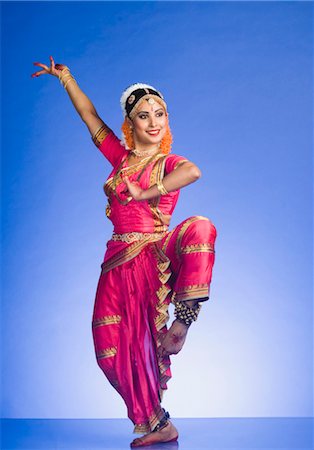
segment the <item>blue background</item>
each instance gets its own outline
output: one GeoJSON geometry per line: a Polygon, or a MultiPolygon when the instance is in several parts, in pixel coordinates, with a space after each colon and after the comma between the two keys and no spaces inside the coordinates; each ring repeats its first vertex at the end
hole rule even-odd
{"type": "Polygon", "coordinates": [[[48,64],[50,54],[60,63],[68,65],[83,90],[92,100],[100,116],[119,136],[122,117],[119,101],[122,90],[133,82],[146,82],[161,90],[168,104],[174,140],[173,152],[185,156],[200,167],[203,176],[198,182],[183,189],[171,226],[195,214],[208,216],[216,225],[218,232],[215,263],[210,301],[204,305],[199,321],[189,330],[189,339],[181,353],[173,358],[173,376],[164,403],[174,417],[231,417],[312,416],[312,225],[311,197],[312,175],[312,4],[303,2],[2,2],[2,222],[3,244],[2,356],[3,418],[71,418],[126,417],[126,410],[122,400],[109,384],[96,364],[91,333],[91,316],[100,267],[112,227],[105,215],[105,196],[101,188],[111,168],[94,144],[57,78],[47,75],[32,80],[33,60],[48,64]]]}

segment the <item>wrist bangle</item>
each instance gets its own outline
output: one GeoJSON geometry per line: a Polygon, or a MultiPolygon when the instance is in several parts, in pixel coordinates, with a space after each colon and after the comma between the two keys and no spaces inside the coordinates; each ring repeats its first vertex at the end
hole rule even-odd
{"type": "Polygon", "coordinates": [[[76,84],[76,79],[75,81],[74,77],[69,78],[67,81],[66,81],[64,85],[64,88],[65,90],[67,85],[70,81],[74,81],[76,84]]]}
{"type": "Polygon", "coordinates": [[[75,78],[73,76],[70,72],[69,68],[66,65],[62,70],[60,74],[59,73],[59,78],[60,82],[66,90],[66,88],[68,83],[72,80],[76,82],[75,78]]]}
{"type": "Polygon", "coordinates": [[[70,70],[68,66],[64,66],[59,75],[59,79],[63,77],[66,74],[70,74],[70,70]]]}
{"type": "Polygon", "coordinates": [[[161,195],[165,195],[170,193],[165,189],[165,188],[161,180],[158,180],[156,183],[158,191],[159,191],[161,195]]]}

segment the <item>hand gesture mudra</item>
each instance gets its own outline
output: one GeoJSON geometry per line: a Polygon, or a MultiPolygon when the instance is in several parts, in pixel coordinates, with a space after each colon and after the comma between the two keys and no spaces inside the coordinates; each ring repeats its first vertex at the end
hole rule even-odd
{"type": "Polygon", "coordinates": [[[55,64],[54,60],[52,56],[50,56],[50,67],[44,64],[38,62],[34,62],[33,64],[42,68],[43,70],[35,72],[30,76],[33,77],[37,77],[44,74],[50,74],[54,76],[59,77],[61,74],[63,69],[67,68],[67,66],[60,64],[55,64]]]}
{"type": "Polygon", "coordinates": [[[128,193],[132,196],[133,199],[138,201],[143,200],[144,200],[142,197],[143,193],[143,189],[140,186],[138,182],[131,182],[128,177],[128,176],[124,174],[120,176],[125,183],[127,188],[128,193]]]}

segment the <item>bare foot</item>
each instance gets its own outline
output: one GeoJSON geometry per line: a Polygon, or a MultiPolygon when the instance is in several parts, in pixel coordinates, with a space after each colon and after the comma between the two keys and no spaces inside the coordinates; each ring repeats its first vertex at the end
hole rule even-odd
{"type": "Polygon", "coordinates": [[[167,425],[158,431],[152,432],[145,435],[140,438],[135,438],[130,445],[132,448],[135,447],[147,446],[158,443],[163,443],[178,440],[178,432],[174,425],[169,421],[168,421],[167,425]]]}

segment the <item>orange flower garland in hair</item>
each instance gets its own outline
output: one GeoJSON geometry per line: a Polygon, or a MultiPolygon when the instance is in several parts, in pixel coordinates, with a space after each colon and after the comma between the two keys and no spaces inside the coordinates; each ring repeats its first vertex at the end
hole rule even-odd
{"type": "MultiPolygon", "coordinates": [[[[170,128],[169,123],[167,123],[166,133],[165,134],[161,141],[160,146],[161,153],[166,154],[170,153],[171,151],[171,145],[173,141],[172,134],[170,128]]],[[[135,145],[134,144],[133,135],[126,117],[122,125],[121,129],[124,135],[126,144],[127,145],[129,149],[134,149],[135,145]]]]}

